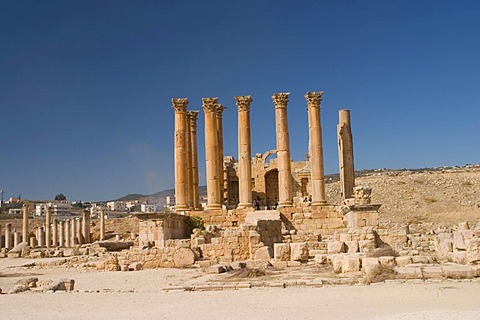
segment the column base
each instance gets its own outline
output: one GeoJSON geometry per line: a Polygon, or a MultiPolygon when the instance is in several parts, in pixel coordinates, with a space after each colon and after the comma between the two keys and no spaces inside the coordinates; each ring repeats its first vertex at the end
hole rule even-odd
{"type": "Polygon", "coordinates": [[[204,209],[209,210],[217,210],[222,209],[222,205],[220,204],[207,204],[206,208],[204,209]]]}
{"type": "Polygon", "coordinates": [[[251,203],[239,203],[237,207],[237,209],[242,209],[253,208],[253,204],[251,203]]]}
{"type": "Polygon", "coordinates": [[[277,208],[293,207],[293,202],[291,201],[286,201],[284,202],[279,202],[277,206],[277,208]]]}
{"type": "Polygon", "coordinates": [[[175,210],[176,212],[181,211],[188,211],[189,209],[190,208],[186,205],[177,205],[179,206],[175,206],[175,210]]]}
{"type": "Polygon", "coordinates": [[[324,200],[320,200],[322,201],[315,201],[311,203],[311,206],[324,206],[328,205],[326,201],[324,200]]]}

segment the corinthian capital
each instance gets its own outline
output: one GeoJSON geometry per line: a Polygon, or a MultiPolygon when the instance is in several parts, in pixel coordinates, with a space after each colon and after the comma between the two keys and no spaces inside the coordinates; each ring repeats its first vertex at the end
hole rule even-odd
{"type": "Polygon", "coordinates": [[[281,107],[286,108],[289,100],[288,99],[290,93],[288,92],[286,93],[275,93],[273,94],[272,99],[274,103],[276,108],[281,107]]]}
{"type": "Polygon", "coordinates": [[[250,105],[252,101],[252,97],[250,96],[237,96],[233,97],[235,98],[238,109],[238,111],[249,111],[250,109],[250,105]]]}
{"type": "Polygon", "coordinates": [[[318,91],[320,92],[307,92],[304,97],[305,97],[308,106],[311,107],[319,107],[322,99],[323,91],[318,91]]]}
{"type": "Polygon", "coordinates": [[[216,112],[216,110],[218,103],[218,98],[216,97],[212,97],[214,98],[202,98],[202,106],[205,112],[216,112]]]}
{"type": "Polygon", "coordinates": [[[172,98],[171,100],[173,109],[174,109],[176,113],[185,113],[187,108],[188,103],[188,99],[186,98],[172,98]]]}
{"type": "Polygon", "coordinates": [[[198,116],[199,111],[195,110],[191,111],[188,111],[187,114],[187,121],[188,121],[190,126],[192,127],[196,127],[198,116]]]}
{"type": "Polygon", "coordinates": [[[226,107],[221,104],[218,104],[215,110],[217,118],[221,118],[224,110],[227,109],[226,107]]]}

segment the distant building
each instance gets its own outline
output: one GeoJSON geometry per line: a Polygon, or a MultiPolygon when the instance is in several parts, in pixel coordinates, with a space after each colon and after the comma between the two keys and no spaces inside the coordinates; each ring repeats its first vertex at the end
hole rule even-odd
{"type": "Polygon", "coordinates": [[[124,202],[120,201],[109,201],[111,202],[107,202],[107,206],[110,211],[123,212],[129,211],[128,210],[124,202]]]}
{"type": "Polygon", "coordinates": [[[90,208],[90,212],[92,217],[95,217],[100,215],[100,211],[107,211],[108,209],[108,208],[105,204],[101,203],[92,203],[90,208]]]}
{"type": "Polygon", "coordinates": [[[35,215],[40,216],[44,216],[45,214],[45,209],[47,205],[51,208],[51,215],[58,216],[67,216],[72,215],[72,207],[71,203],[64,201],[58,201],[54,202],[50,202],[45,204],[37,204],[35,207],[35,215]]]}
{"type": "Polygon", "coordinates": [[[148,213],[153,213],[158,212],[160,208],[155,204],[141,204],[141,212],[148,213]]]}
{"type": "Polygon", "coordinates": [[[11,214],[22,214],[22,208],[10,208],[8,213],[11,214]]]}

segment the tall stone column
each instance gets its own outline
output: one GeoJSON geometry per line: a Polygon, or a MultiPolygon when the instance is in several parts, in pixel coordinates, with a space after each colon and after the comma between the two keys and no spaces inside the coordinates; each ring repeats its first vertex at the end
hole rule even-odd
{"type": "Polygon", "coordinates": [[[309,127],[309,156],[311,167],[311,177],[312,199],[312,205],[326,205],[325,194],[324,169],[323,154],[322,131],[321,126],[320,107],[323,91],[318,92],[308,92],[304,95],[307,102],[308,119],[309,127]]]}
{"type": "Polygon", "coordinates": [[[72,218],[71,223],[71,238],[70,242],[72,247],[76,247],[74,246],[79,243],[77,239],[77,234],[78,232],[76,220],[77,220],[76,218],[72,218]]]}
{"type": "Polygon", "coordinates": [[[252,100],[252,96],[235,96],[236,103],[238,108],[238,154],[239,186],[239,207],[243,208],[252,207],[252,189],[251,150],[251,143],[250,120],[250,107],[252,100]]]}
{"type": "Polygon", "coordinates": [[[278,207],[290,207],[293,205],[292,198],[292,187],[291,164],[288,123],[287,110],[288,99],[289,93],[275,93],[272,97],[275,107],[276,131],[277,152],[278,170],[279,196],[278,207]]]}
{"type": "Polygon", "coordinates": [[[28,227],[29,229],[28,212],[28,206],[24,204],[22,208],[23,219],[22,222],[22,242],[26,242],[28,245],[29,241],[29,232],[28,227]]]}
{"type": "Polygon", "coordinates": [[[218,141],[218,173],[219,181],[218,179],[220,194],[220,203],[223,204],[224,200],[224,165],[223,138],[223,111],[227,108],[224,106],[218,103],[216,110],[217,133],[218,141]]]}
{"type": "Polygon", "coordinates": [[[172,98],[172,105],[175,112],[175,138],[174,145],[175,151],[174,155],[175,159],[175,199],[176,203],[175,208],[176,211],[183,211],[188,210],[188,198],[187,200],[188,192],[188,185],[187,158],[188,158],[187,151],[187,120],[186,111],[188,103],[188,98],[172,98]]]}
{"type": "Polygon", "coordinates": [[[222,209],[221,203],[220,184],[219,170],[218,141],[217,117],[216,112],[218,104],[218,98],[202,98],[202,105],[205,115],[205,127],[206,169],[207,191],[207,210],[222,209]]]}
{"type": "Polygon", "coordinates": [[[2,240],[3,239],[2,236],[2,228],[0,225],[0,249],[3,248],[3,244],[4,244],[2,240]]]}
{"type": "Polygon", "coordinates": [[[89,210],[85,210],[83,211],[82,228],[82,236],[84,240],[84,243],[90,243],[90,212],[89,210]]]}
{"type": "Polygon", "coordinates": [[[44,229],[43,227],[39,227],[37,230],[38,246],[41,248],[45,246],[44,239],[44,229]]]}
{"type": "Polygon", "coordinates": [[[102,209],[100,212],[100,241],[104,241],[105,239],[105,213],[102,209]]]}
{"type": "Polygon", "coordinates": [[[47,203],[45,206],[45,246],[48,248],[50,248],[51,242],[51,209],[49,205],[47,203]]]}
{"type": "Polygon", "coordinates": [[[199,191],[198,187],[199,187],[198,159],[197,138],[197,127],[198,111],[188,111],[189,117],[188,116],[190,131],[191,154],[192,162],[192,175],[191,196],[193,200],[193,206],[195,210],[202,210],[202,207],[200,203],[199,191]]]}
{"type": "Polygon", "coordinates": [[[191,136],[190,117],[190,113],[188,110],[186,113],[186,123],[187,121],[186,130],[187,130],[186,135],[186,165],[187,163],[186,169],[187,173],[186,182],[187,204],[189,210],[194,210],[193,187],[193,172],[192,151],[191,136]]]}
{"type": "Polygon", "coordinates": [[[65,222],[63,220],[59,222],[59,245],[60,247],[64,247],[65,245],[64,238],[65,240],[64,235],[65,235],[64,230],[65,226],[65,222]]]}
{"type": "Polygon", "coordinates": [[[341,192],[343,199],[352,198],[353,196],[353,189],[355,185],[354,166],[353,143],[352,133],[350,119],[350,110],[344,109],[339,111],[339,123],[337,127],[339,163],[341,192]]]}
{"type": "Polygon", "coordinates": [[[70,234],[71,229],[70,222],[72,220],[68,219],[66,221],[65,219],[65,224],[64,228],[65,232],[65,247],[67,247],[67,248],[71,246],[70,244],[71,240],[71,232],[70,234]]]}
{"type": "Polygon", "coordinates": [[[11,223],[7,223],[5,226],[5,248],[8,250],[12,248],[12,227],[11,223]]]}
{"type": "Polygon", "coordinates": [[[52,237],[53,247],[57,247],[58,245],[58,222],[56,218],[54,218],[52,222],[52,237]]]}
{"type": "Polygon", "coordinates": [[[80,218],[78,218],[75,220],[76,238],[76,243],[80,245],[84,244],[85,242],[82,235],[82,222],[80,218]]]}

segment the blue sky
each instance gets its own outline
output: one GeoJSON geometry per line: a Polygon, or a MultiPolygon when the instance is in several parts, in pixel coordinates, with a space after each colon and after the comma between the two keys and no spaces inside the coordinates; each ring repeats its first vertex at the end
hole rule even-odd
{"type": "MultiPolygon", "coordinates": [[[[225,155],[237,155],[237,116],[234,95],[251,95],[252,154],[275,148],[274,111],[271,95],[275,92],[291,92],[288,110],[292,156],[294,160],[302,160],[307,149],[308,133],[305,92],[323,90],[322,115],[325,167],[326,173],[338,172],[336,129],[339,108],[351,109],[356,169],[412,168],[480,163],[480,1],[261,1],[28,1],[0,0],[0,137],[1,141],[0,186],[7,197],[20,195],[30,199],[51,199],[61,191],[70,200],[108,200],[130,193],[152,193],[174,186],[173,161],[173,113],[171,97],[188,97],[190,109],[201,109],[201,97],[216,97],[228,108],[224,113],[225,155]]],[[[201,184],[205,182],[204,145],[204,119],[202,110],[198,123],[201,184]]]]}

